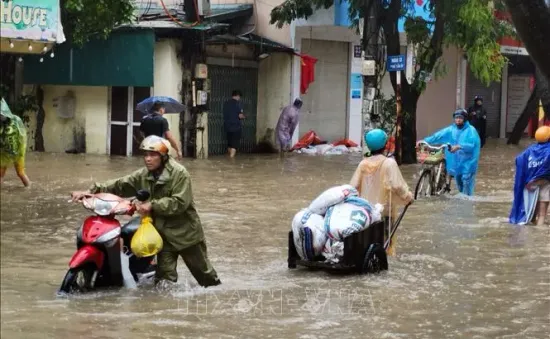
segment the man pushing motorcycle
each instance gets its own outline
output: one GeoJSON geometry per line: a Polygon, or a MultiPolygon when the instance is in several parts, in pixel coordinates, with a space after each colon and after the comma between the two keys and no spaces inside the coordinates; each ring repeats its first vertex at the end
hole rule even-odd
{"type": "Polygon", "coordinates": [[[144,151],[145,168],[136,171],[129,175],[103,183],[95,183],[88,192],[72,192],[72,199],[76,201],[89,194],[104,193],[109,193],[124,197],[131,197],[136,195],[139,190],[148,190],[151,195],[150,200],[146,202],[135,201],[137,212],[143,215],[150,215],[153,219],[153,223],[163,240],[163,249],[157,255],[157,269],[155,279],[156,283],[164,280],[176,282],[178,277],[176,269],[178,256],[181,256],[189,270],[201,286],[206,287],[222,284],[208,258],[204,234],[199,216],[193,198],[190,176],[184,166],[169,157],[169,142],[161,137],[153,135],[144,139],[139,149],[144,151]]]}

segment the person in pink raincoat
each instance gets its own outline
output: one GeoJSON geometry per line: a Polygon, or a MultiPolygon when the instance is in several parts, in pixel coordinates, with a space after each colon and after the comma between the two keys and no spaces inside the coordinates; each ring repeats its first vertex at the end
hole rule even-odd
{"type": "Polygon", "coordinates": [[[298,98],[294,100],[293,104],[285,107],[282,111],[277,124],[276,129],[276,134],[277,142],[282,152],[290,150],[292,137],[297,126],[299,121],[299,116],[300,110],[303,104],[302,100],[298,98]]]}

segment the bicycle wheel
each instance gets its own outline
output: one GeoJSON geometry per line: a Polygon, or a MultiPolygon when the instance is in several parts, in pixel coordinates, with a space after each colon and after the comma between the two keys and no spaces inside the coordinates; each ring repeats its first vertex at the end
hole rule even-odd
{"type": "Polygon", "coordinates": [[[415,190],[415,197],[414,195],[415,200],[417,200],[421,197],[431,196],[432,194],[432,171],[429,169],[424,169],[417,183],[415,190]]]}
{"type": "Polygon", "coordinates": [[[443,165],[439,174],[439,178],[434,179],[438,182],[435,183],[436,190],[435,194],[438,195],[449,192],[451,190],[450,189],[447,185],[447,172],[445,166],[443,165]]]}

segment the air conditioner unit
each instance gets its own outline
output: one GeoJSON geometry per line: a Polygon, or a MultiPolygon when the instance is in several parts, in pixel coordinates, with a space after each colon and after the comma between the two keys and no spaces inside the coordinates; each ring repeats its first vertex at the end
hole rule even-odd
{"type": "Polygon", "coordinates": [[[210,14],[211,8],[210,0],[197,0],[198,8],[198,15],[202,17],[206,16],[210,14]]]}

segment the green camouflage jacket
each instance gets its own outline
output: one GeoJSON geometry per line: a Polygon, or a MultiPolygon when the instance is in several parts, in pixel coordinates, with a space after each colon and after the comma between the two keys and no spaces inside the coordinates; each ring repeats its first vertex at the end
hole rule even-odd
{"type": "Polygon", "coordinates": [[[145,168],[136,171],[130,175],[101,184],[95,183],[90,190],[93,193],[109,193],[124,197],[132,197],[136,195],[138,190],[143,189],[149,191],[152,208],[152,216],[154,225],[162,237],[164,243],[163,250],[172,251],[179,251],[204,240],[204,235],[201,223],[193,198],[190,175],[184,166],[171,159],[166,164],[163,172],[156,181],[151,173],[145,168]]]}

